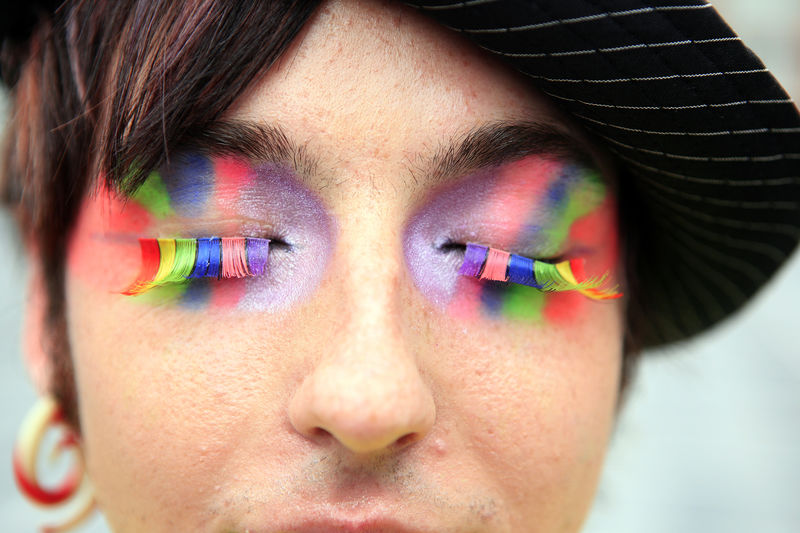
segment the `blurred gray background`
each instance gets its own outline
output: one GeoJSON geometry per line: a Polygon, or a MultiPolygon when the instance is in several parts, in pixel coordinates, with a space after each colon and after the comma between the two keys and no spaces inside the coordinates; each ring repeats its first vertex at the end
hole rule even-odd
{"type": "MultiPolygon", "coordinates": [[[[796,256],[745,312],[693,343],[646,357],[616,431],[596,503],[583,533],[797,533],[800,529],[800,348],[800,256],[796,256]]],[[[17,250],[12,224],[6,213],[0,213],[0,249],[9,250],[0,261],[0,403],[5,413],[0,420],[0,531],[14,533],[36,532],[36,526],[55,517],[30,505],[19,495],[13,483],[10,460],[16,431],[27,409],[36,401],[21,360],[20,343],[27,267],[17,250]]],[[[748,45],[756,51],[794,97],[800,96],[800,0],[718,0],[713,2],[748,45]]],[[[98,515],[79,533],[102,533],[108,530],[98,515]]]]}

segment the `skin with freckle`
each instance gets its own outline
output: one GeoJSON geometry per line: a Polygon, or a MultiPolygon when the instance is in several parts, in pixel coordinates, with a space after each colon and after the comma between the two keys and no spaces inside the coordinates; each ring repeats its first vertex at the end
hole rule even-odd
{"type": "Polygon", "coordinates": [[[441,251],[443,242],[477,242],[530,257],[579,256],[587,258],[587,274],[615,273],[618,253],[614,190],[594,167],[547,153],[437,179],[423,169],[432,152],[475,129],[500,121],[543,122],[566,132],[572,128],[520,78],[454,34],[401,5],[348,0],[325,3],[286,55],[227,112],[225,120],[278,125],[318,163],[314,172],[283,163],[184,153],[127,203],[104,191],[86,198],[68,253],[67,318],[78,389],[83,451],[100,507],[115,532],[375,531],[568,533],[578,531],[590,506],[616,412],[620,373],[623,304],[618,300],[597,303],[575,293],[543,295],[534,289],[498,287],[458,275],[459,253],[441,251]],[[280,237],[287,245],[270,251],[268,277],[189,283],[176,298],[146,301],[118,293],[136,277],[140,264],[137,237],[280,237]]]}

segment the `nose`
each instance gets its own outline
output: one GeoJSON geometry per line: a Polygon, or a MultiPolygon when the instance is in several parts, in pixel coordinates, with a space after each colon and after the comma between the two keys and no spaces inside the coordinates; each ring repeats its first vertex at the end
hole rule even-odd
{"type": "Polygon", "coordinates": [[[369,272],[360,272],[350,267],[343,283],[342,305],[336,331],[315,365],[293,395],[289,407],[289,417],[294,428],[309,439],[320,442],[332,436],[339,444],[354,453],[367,454],[399,449],[422,438],[432,427],[435,417],[434,401],[429,387],[423,379],[415,356],[404,341],[402,321],[402,305],[397,295],[398,283],[374,274],[387,271],[373,265],[369,272]]]}

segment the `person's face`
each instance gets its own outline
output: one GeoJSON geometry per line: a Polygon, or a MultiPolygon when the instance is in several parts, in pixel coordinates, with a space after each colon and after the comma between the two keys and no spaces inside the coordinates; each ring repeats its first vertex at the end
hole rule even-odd
{"type": "Polygon", "coordinates": [[[159,172],[163,189],[124,204],[103,194],[87,199],[70,248],[67,277],[69,335],[75,364],[84,452],[101,509],[115,531],[424,531],[428,532],[489,531],[564,532],[579,529],[591,500],[614,418],[619,384],[622,328],[620,300],[599,303],[574,292],[544,294],[533,289],[491,284],[457,275],[463,243],[474,242],[537,258],[583,257],[589,274],[615,273],[618,255],[614,192],[592,168],[544,142],[508,153],[508,139],[464,144],[467,134],[502,123],[540,123],[571,136],[570,129],[521,79],[447,31],[406,8],[353,1],[326,4],[281,62],[230,110],[225,119],[281,128],[296,150],[264,150],[264,158],[191,154],[173,155],[171,166],[159,172]],[[273,237],[267,275],[243,280],[203,281],[155,289],[139,298],[119,294],[137,276],[140,261],[137,237],[212,237],[273,237]]]}

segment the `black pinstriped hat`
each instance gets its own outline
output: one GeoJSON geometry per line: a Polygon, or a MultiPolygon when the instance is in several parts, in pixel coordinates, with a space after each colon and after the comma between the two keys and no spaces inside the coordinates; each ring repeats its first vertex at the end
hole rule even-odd
{"type": "Polygon", "coordinates": [[[634,266],[635,293],[646,322],[644,344],[653,346],[685,338],[711,326],[741,307],[773,274],[795,248],[800,237],[800,116],[787,94],[709,4],[699,0],[481,0],[461,2],[442,0],[411,3],[444,25],[459,32],[528,76],[538,89],[554,99],[606,147],[624,167],[621,179],[624,201],[638,204],[640,238],[634,266]]]}

